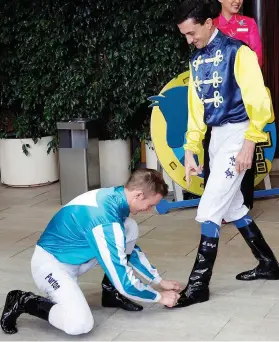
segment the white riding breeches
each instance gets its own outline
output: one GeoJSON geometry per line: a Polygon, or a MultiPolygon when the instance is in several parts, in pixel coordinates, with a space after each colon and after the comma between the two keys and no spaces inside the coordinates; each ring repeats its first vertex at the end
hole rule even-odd
{"type": "Polygon", "coordinates": [[[199,205],[196,220],[199,222],[211,221],[220,226],[223,218],[226,222],[231,222],[241,218],[247,214],[249,210],[243,203],[243,196],[240,189],[241,183],[246,171],[237,174],[235,167],[235,160],[243,145],[245,139],[244,136],[249,124],[249,120],[241,123],[227,124],[220,127],[213,127],[212,130],[209,149],[210,165],[210,175],[199,205]]]}

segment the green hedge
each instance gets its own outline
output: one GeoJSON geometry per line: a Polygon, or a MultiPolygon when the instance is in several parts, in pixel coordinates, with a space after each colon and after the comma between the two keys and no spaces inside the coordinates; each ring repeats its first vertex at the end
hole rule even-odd
{"type": "Polygon", "coordinates": [[[88,117],[100,119],[103,129],[99,137],[110,138],[143,137],[148,130],[150,113],[147,97],[158,93],[165,83],[177,74],[187,69],[189,51],[185,40],[180,34],[173,21],[173,17],[178,0],[119,0],[87,1],[83,0],[47,1],[29,0],[13,2],[5,0],[0,12],[0,48],[1,112],[2,119],[1,132],[2,136],[7,134],[7,116],[16,136],[36,138],[49,134],[56,134],[56,121],[73,117],[88,117]]]}

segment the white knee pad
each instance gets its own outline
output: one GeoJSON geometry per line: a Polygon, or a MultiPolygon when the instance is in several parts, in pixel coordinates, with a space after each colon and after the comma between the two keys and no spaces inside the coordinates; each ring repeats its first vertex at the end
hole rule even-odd
{"type": "Polygon", "coordinates": [[[65,324],[64,329],[65,333],[69,334],[70,335],[76,335],[85,334],[89,332],[93,329],[94,324],[94,320],[92,315],[91,313],[85,316],[86,315],[81,315],[77,312],[73,318],[68,320],[65,324]]]}
{"type": "Polygon", "coordinates": [[[126,241],[129,242],[134,241],[138,239],[139,231],[138,225],[136,221],[135,220],[128,217],[125,221],[124,224],[125,229],[126,241]]]}
{"type": "Polygon", "coordinates": [[[124,223],[126,240],[126,252],[127,254],[131,254],[133,250],[136,243],[137,238],[138,240],[139,230],[138,225],[136,221],[128,217],[125,221],[124,223]]]}

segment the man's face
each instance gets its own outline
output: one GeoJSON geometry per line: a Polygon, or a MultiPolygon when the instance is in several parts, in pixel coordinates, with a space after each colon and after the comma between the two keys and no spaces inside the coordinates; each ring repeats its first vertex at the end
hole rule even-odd
{"type": "Polygon", "coordinates": [[[212,19],[207,19],[204,25],[198,24],[196,23],[194,19],[191,18],[186,20],[177,26],[182,34],[186,37],[188,44],[193,44],[197,47],[196,48],[200,49],[206,46],[212,34],[211,28],[212,30],[213,24],[212,19]]]}
{"type": "Polygon", "coordinates": [[[239,11],[243,3],[243,0],[219,0],[219,1],[222,5],[222,9],[231,14],[232,15],[237,14],[239,11]]]}
{"type": "Polygon", "coordinates": [[[158,194],[154,194],[144,195],[143,192],[140,192],[135,195],[130,204],[130,212],[135,215],[136,214],[140,212],[147,212],[151,211],[153,207],[157,205],[162,198],[162,195],[158,194]]]}

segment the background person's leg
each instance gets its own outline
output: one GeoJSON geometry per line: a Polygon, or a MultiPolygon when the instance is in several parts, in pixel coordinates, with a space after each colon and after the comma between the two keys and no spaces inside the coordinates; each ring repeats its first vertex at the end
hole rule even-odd
{"type": "Polygon", "coordinates": [[[256,156],[254,156],[254,157],[251,169],[248,169],[246,172],[241,184],[241,191],[244,198],[244,204],[250,211],[253,207],[254,199],[254,187],[256,168],[256,156]]]}
{"type": "Polygon", "coordinates": [[[210,160],[209,149],[211,134],[211,129],[212,128],[208,127],[203,143],[204,153],[204,164],[203,168],[204,176],[204,187],[205,189],[210,173],[210,160]]]}

